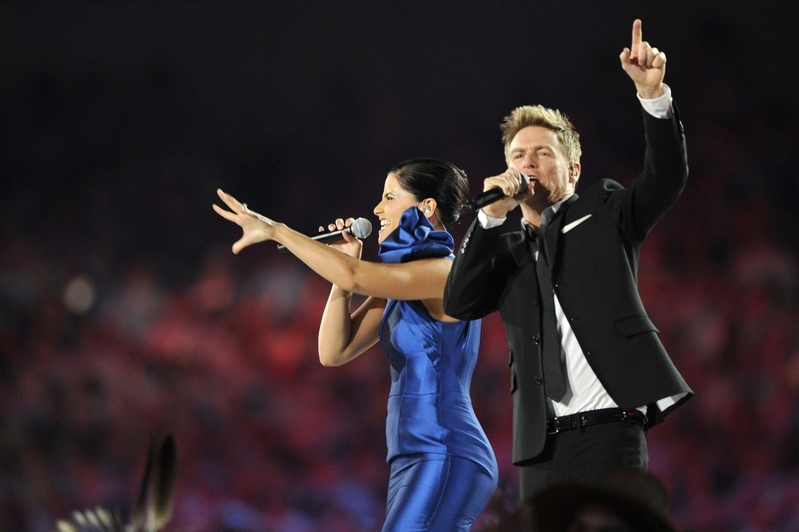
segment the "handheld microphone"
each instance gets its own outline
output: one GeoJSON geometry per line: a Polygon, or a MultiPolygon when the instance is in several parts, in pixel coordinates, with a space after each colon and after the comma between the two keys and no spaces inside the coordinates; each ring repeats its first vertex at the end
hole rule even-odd
{"type": "MultiPolygon", "coordinates": [[[[318,234],[310,237],[311,239],[324,244],[329,244],[339,242],[345,239],[341,233],[346,232],[354,236],[359,239],[364,239],[370,235],[372,231],[372,225],[370,221],[364,218],[358,218],[353,221],[351,226],[342,230],[331,232],[318,234]]],[[[279,253],[285,253],[289,251],[284,245],[280,244],[277,246],[279,253]]]]}
{"type": "MultiPolygon", "coordinates": [[[[470,199],[461,206],[461,214],[471,213],[480,209],[485,206],[495,202],[506,197],[503,191],[499,188],[493,188],[483,192],[477,196],[470,199]]],[[[529,177],[523,173],[520,173],[522,183],[520,190],[526,190],[529,184],[529,177]]]]}

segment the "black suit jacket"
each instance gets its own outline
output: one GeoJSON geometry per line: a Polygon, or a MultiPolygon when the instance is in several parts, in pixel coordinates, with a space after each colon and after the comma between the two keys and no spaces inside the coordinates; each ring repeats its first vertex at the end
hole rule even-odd
{"type": "MultiPolygon", "coordinates": [[[[652,227],[675,202],[686,184],[688,172],[683,130],[676,109],[673,119],[656,119],[644,111],[646,146],[644,171],[626,188],[607,178],[568,199],[546,231],[545,243],[552,268],[554,290],[591,367],[613,400],[621,407],[630,409],[648,405],[648,426],[654,425],[693,394],[671,361],[659,339],[657,329],[647,315],[637,289],[637,269],[641,244],[652,227]],[[662,412],[654,405],[658,399],[686,393],[678,403],[662,412]]],[[[497,310],[501,313],[510,349],[511,391],[513,395],[514,463],[521,466],[541,453],[546,440],[546,400],[543,381],[538,293],[534,259],[522,231],[502,234],[502,228],[483,229],[476,220],[464,238],[446,284],[444,300],[446,314],[461,319],[477,319],[497,310]]]]}

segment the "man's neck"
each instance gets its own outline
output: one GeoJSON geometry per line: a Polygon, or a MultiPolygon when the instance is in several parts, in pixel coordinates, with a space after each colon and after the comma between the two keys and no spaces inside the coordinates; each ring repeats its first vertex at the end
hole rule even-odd
{"type": "Polygon", "coordinates": [[[540,230],[541,214],[544,209],[540,211],[536,208],[530,207],[524,204],[521,205],[522,218],[537,230],[540,230]]]}
{"type": "Polygon", "coordinates": [[[555,203],[548,203],[544,206],[533,206],[523,203],[521,205],[522,215],[523,219],[537,230],[539,230],[542,222],[542,217],[546,220],[550,220],[558,210],[562,207],[562,203],[574,194],[570,194],[555,203]],[[547,209],[552,209],[556,212],[547,213],[547,209]]]}

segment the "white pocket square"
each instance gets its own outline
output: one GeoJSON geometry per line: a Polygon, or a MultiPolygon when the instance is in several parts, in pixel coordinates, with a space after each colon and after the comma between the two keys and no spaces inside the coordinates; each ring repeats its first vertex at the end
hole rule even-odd
{"type": "Polygon", "coordinates": [[[572,222],[568,224],[562,228],[562,233],[566,233],[575,227],[588,219],[593,215],[589,214],[583,217],[572,222]]]}

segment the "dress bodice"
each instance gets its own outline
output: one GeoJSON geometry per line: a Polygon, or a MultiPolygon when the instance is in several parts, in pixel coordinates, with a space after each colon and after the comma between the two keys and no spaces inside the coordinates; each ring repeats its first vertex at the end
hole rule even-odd
{"type": "Polygon", "coordinates": [[[471,380],[476,363],[480,339],[480,321],[444,322],[432,319],[420,301],[392,301],[386,307],[380,333],[381,345],[390,363],[391,379],[386,430],[389,462],[396,456],[423,453],[435,453],[450,454],[469,459],[483,465],[490,471],[496,468],[494,454],[489,442],[473,411],[470,395],[471,380]]]}

